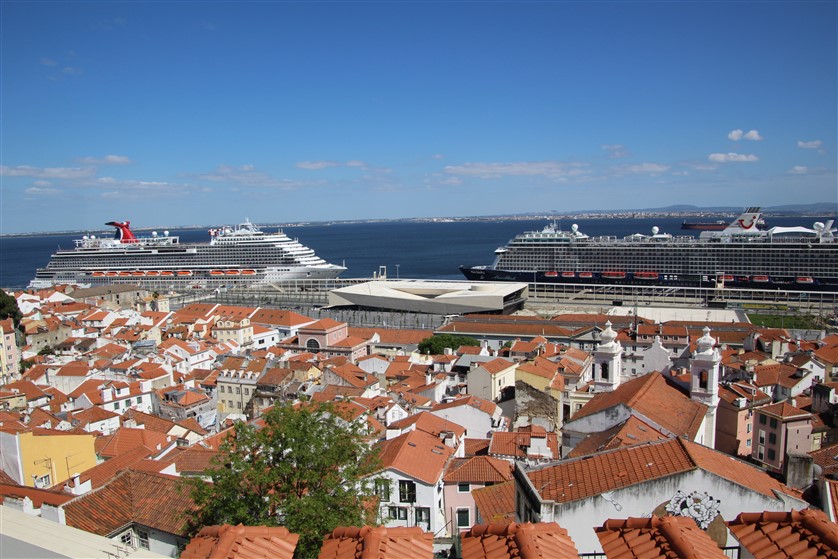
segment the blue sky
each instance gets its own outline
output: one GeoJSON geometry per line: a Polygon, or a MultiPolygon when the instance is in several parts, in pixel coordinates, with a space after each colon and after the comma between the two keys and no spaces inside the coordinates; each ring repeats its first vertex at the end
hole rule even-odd
{"type": "Polygon", "coordinates": [[[247,217],[259,223],[657,207],[674,204],[751,206],[836,201],[837,48],[836,2],[20,2],[2,1],[0,108],[0,233],[99,228],[105,221],[128,219],[137,227],[232,223],[247,217]]]}

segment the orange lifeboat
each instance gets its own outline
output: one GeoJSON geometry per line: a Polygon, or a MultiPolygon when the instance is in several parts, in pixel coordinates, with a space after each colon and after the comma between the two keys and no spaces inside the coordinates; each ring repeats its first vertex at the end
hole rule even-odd
{"type": "Polygon", "coordinates": [[[562,272],[562,277],[565,278],[573,278],[575,277],[575,273],[571,271],[566,271],[562,272]]]}
{"type": "Polygon", "coordinates": [[[160,272],[158,271],[153,270],[146,272],[147,277],[148,276],[156,276],[160,275],[160,272]]]}
{"type": "Polygon", "coordinates": [[[239,275],[239,270],[228,270],[224,273],[227,275],[233,276],[235,275],[239,275]]]}
{"type": "Polygon", "coordinates": [[[93,272],[92,275],[94,277],[101,277],[105,275],[105,273],[100,271],[95,271],[97,272],[93,272]]]}
{"type": "Polygon", "coordinates": [[[132,271],[132,276],[138,277],[143,276],[146,274],[142,271],[134,271],[133,273],[132,271]]]}
{"type": "Polygon", "coordinates": [[[119,277],[127,277],[132,275],[131,272],[125,271],[120,271],[118,274],[119,277]]]}
{"type": "Polygon", "coordinates": [[[220,276],[224,275],[224,272],[220,270],[212,270],[211,272],[210,270],[210,275],[215,276],[220,276]]]}
{"type": "Polygon", "coordinates": [[[649,280],[657,280],[660,275],[656,272],[640,271],[642,272],[637,272],[633,275],[638,279],[649,280]]]}
{"type": "Polygon", "coordinates": [[[241,274],[244,275],[255,275],[256,273],[256,271],[255,270],[247,269],[246,270],[242,270],[241,274]]]}
{"type": "Polygon", "coordinates": [[[799,284],[813,284],[815,280],[811,277],[797,277],[795,281],[799,284]]]}
{"type": "Polygon", "coordinates": [[[623,271],[606,271],[602,273],[602,277],[608,279],[623,279],[626,277],[626,273],[623,271]]]}
{"type": "Polygon", "coordinates": [[[585,279],[591,279],[593,276],[592,272],[584,272],[584,271],[579,273],[579,277],[585,279]]]}
{"type": "Polygon", "coordinates": [[[163,276],[173,276],[174,274],[174,272],[170,271],[162,271],[160,275],[163,276]]]}
{"type": "Polygon", "coordinates": [[[769,281],[769,277],[764,275],[756,275],[758,276],[753,276],[753,281],[759,283],[766,283],[769,281]]]}
{"type": "Polygon", "coordinates": [[[177,274],[179,276],[191,276],[192,274],[192,272],[187,270],[180,270],[182,271],[178,271],[177,274]]]}

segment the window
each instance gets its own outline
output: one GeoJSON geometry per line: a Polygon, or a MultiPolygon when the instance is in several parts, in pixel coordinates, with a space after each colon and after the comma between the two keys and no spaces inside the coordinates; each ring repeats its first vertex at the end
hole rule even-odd
{"type": "Polygon", "coordinates": [[[236,386],[235,391],[236,394],[240,394],[241,392],[241,390],[239,386],[236,386]]]}
{"type": "Polygon", "coordinates": [[[603,380],[608,380],[609,378],[609,370],[608,363],[602,363],[601,366],[601,376],[603,380]]]}
{"type": "Polygon", "coordinates": [[[418,507],[415,509],[416,513],[416,525],[422,527],[427,530],[430,530],[430,508],[426,507],[418,507]]]}
{"type": "Polygon", "coordinates": [[[149,549],[149,533],[146,531],[138,530],[138,544],[140,548],[145,549],[149,549]]]}
{"type": "Polygon", "coordinates": [[[768,442],[773,445],[776,444],[776,433],[771,432],[768,436],[768,442]]]}
{"type": "Polygon", "coordinates": [[[416,487],[415,482],[411,481],[403,480],[399,480],[399,494],[400,502],[405,503],[412,503],[416,502],[416,487]]]}
{"type": "Polygon", "coordinates": [[[407,507],[398,507],[392,506],[387,508],[389,512],[388,515],[390,519],[399,520],[407,520],[407,507]]]}
{"type": "Polygon", "coordinates": [[[764,458],[764,447],[760,445],[758,448],[757,456],[759,460],[763,460],[764,458]]]}
{"type": "Polygon", "coordinates": [[[771,418],[770,421],[770,426],[772,429],[776,429],[778,425],[778,422],[776,418],[771,418]]]}
{"type": "Polygon", "coordinates": [[[752,446],[752,442],[751,439],[747,439],[746,442],[746,447],[750,448],[752,446]]]}
{"type": "Polygon", "coordinates": [[[759,444],[762,445],[765,443],[765,431],[760,429],[758,437],[759,441],[759,444]]]}
{"type": "Polygon", "coordinates": [[[462,493],[466,493],[470,492],[470,484],[468,483],[458,483],[458,492],[462,493]]]}
{"type": "Polygon", "coordinates": [[[139,405],[141,404],[141,397],[137,397],[136,400],[136,404],[139,405]]]}
{"type": "Polygon", "coordinates": [[[50,474],[46,474],[43,476],[34,478],[34,487],[43,489],[51,487],[51,481],[50,474]]]}
{"type": "Polygon", "coordinates": [[[386,479],[382,479],[380,480],[375,480],[375,492],[378,496],[380,501],[384,502],[390,500],[390,481],[386,479]]]}
{"type": "Polygon", "coordinates": [[[470,513],[469,509],[457,509],[456,515],[457,521],[457,527],[461,529],[468,529],[471,527],[470,518],[470,513]]]}
{"type": "Polygon", "coordinates": [[[759,422],[761,425],[765,425],[767,422],[766,416],[760,414],[759,417],[759,422]]]}
{"type": "Polygon", "coordinates": [[[236,402],[236,407],[237,409],[241,409],[241,402],[239,401],[236,402]]]}
{"type": "Polygon", "coordinates": [[[120,535],[120,542],[125,545],[129,546],[133,546],[133,534],[130,530],[120,535]]]}
{"type": "Polygon", "coordinates": [[[767,459],[773,461],[775,458],[776,454],[774,449],[769,448],[767,452],[767,459]]]}
{"type": "Polygon", "coordinates": [[[750,423],[747,424],[747,428],[746,432],[748,433],[751,433],[752,431],[752,424],[750,423]]]}

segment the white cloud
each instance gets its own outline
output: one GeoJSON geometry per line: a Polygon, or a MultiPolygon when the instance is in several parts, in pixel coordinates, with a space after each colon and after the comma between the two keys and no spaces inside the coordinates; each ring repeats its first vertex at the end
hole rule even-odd
{"type": "Polygon", "coordinates": [[[58,63],[56,60],[44,57],[40,59],[40,63],[45,66],[52,67],[57,65],[58,63]]]}
{"type": "Polygon", "coordinates": [[[455,175],[468,176],[475,176],[481,178],[499,178],[505,176],[541,176],[553,179],[558,179],[586,174],[590,171],[586,170],[587,164],[581,163],[564,163],[553,161],[538,162],[487,163],[466,163],[462,165],[449,165],[444,168],[444,172],[455,175]]]}
{"type": "Polygon", "coordinates": [[[286,179],[277,179],[267,174],[255,170],[254,165],[245,165],[240,167],[224,166],[222,165],[217,168],[215,172],[197,175],[197,178],[216,182],[224,182],[242,186],[259,187],[269,187],[287,189],[301,188],[320,185],[323,182],[315,181],[293,181],[286,179]]]}
{"type": "Polygon", "coordinates": [[[75,67],[70,66],[66,66],[60,71],[65,75],[80,75],[83,73],[82,69],[75,67]]]}
{"type": "Polygon", "coordinates": [[[53,195],[58,193],[59,190],[51,188],[43,188],[34,186],[26,189],[25,193],[30,195],[39,196],[53,195]]]}
{"type": "Polygon", "coordinates": [[[626,149],[624,145],[617,144],[611,145],[605,144],[607,145],[602,145],[602,149],[608,151],[611,158],[620,158],[625,157],[630,155],[630,152],[626,149]]]}
{"type": "Polygon", "coordinates": [[[62,168],[40,168],[24,165],[14,167],[0,166],[0,176],[19,177],[28,177],[52,179],[73,179],[86,178],[95,174],[96,170],[92,167],[62,168]]]}
{"type": "Polygon", "coordinates": [[[801,166],[797,165],[799,166],[795,166],[787,172],[790,174],[795,174],[799,175],[806,174],[809,172],[808,167],[804,166],[801,166]]]}
{"type": "Polygon", "coordinates": [[[295,166],[298,168],[310,170],[318,170],[327,168],[338,167],[363,168],[368,167],[365,162],[357,160],[352,160],[344,162],[330,161],[325,160],[321,161],[306,161],[298,162],[295,166]]]}
{"type": "Polygon", "coordinates": [[[755,162],[759,160],[758,156],[751,154],[747,154],[729,153],[725,154],[719,153],[709,154],[708,158],[710,161],[722,163],[729,162],[755,162]]]}
{"type": "Polygon", "coordinates": [[[51,186],[52,183],[48,181],[44,180],[38,180],[33,182],[33,185],[40,187],[44,187],[51,186]]]}
{"type": "Polygon", "coordinates": [[[744,138],[744,139],[754,141],[761,141],[763,138],[757,130],[751,130],[747,132],[743,132],[740,128],[732,131],[728,134],[728,138],[734,141],[738,141],[744,138]]]}
{"type": "Polygon", "coordinates": [[[127,156],[113,155],[107,155],[102,158],[86,157],[79,159],[79,162],[89,165],[105,165],[109,164],[114,165],[123,165],[133,163],[127,156]]]}
{"type": "Polygon", "coordinates": [[[798,147],[805,149],[819,149],[822,145],[822,140],[804,141],[800,141],[800,139],[797,143],[798,147]]]}
{"type": "Polygon", "coordinates": [[[643,163],[625,167],[621,169],[626,173],[637,174],[643,174],[647,173],[652,174],[656,174],[665,172],[670,169],[670,166],[653,163],[643,163]]]}

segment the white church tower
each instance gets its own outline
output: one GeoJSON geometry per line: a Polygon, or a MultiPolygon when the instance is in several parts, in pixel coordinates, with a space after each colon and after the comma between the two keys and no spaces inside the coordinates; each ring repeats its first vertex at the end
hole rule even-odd
{"type": "Polygon", "coordinates": [[[620,384],[622,373],[622,354],[623,348],[617,339],[617,333],[612,330],[612,323],[608,321],[605,329],[601,334],[601,343],[593,350],[594,362],[594,392],[606,392],[615,390],[620,384]]]}
{"type": "Polygon", "coordinates": [[[716,417],[719,401],[719,388],[721,355],[715,347],[716,340],[710,336],[710,330],[708,326],[703,329],[704,334],[697,342],[697,349],[690,361],[690,398],[706,405],[708,409],[704,424],[703,440],[696,441],[713,449],[715,442],[716,417]]]}

